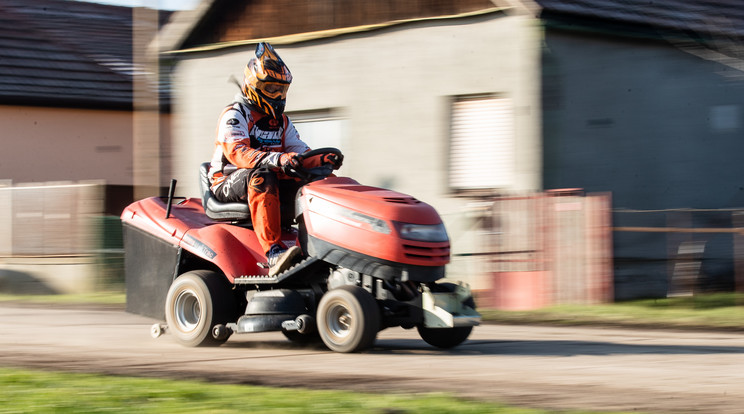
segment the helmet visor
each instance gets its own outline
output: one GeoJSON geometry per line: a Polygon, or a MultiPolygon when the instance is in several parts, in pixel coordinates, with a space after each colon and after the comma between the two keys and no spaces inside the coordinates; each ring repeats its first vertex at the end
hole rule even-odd
{"type": "Polygon", "coordinates": [[[256,81],[256,89],[260,90],[265,96],[271,99],[286,99],[286,95],[290,84],[274,82],[270,82],[256,81]]]}

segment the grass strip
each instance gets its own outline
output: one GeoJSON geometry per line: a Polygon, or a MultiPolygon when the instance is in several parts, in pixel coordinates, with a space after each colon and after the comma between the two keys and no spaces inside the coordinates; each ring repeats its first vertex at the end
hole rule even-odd
{"type": "Polygon", "coordinates": [[[607,325],[641,327],[657,327],[734,330],[739,331],[744,330],[744,293],[716,293],[682,297],[639,300],[606,304],[580,305],[562,305],[527,311],[503,311],[492,309],[480,309],[485,321],[497,323],[531,323],[569,325],[607,325]]]}
{"type": "Polygon", "coordinates": [[[585,411],[551,411],[513,407],[491,403],[467,400],[441,394],[412,395],[408,394],[372,394],[332,391],[275,388],[254,386],[213,384],[194,381],[182,381],[126,377],[115,377],[87,374],[50,372],[0,368],[0,413],[172,413],[323,413],[359,413],[394,414],[423,413],[427,414],[452,413],[538,414],[553,413],[589,413],[585,411]]]}

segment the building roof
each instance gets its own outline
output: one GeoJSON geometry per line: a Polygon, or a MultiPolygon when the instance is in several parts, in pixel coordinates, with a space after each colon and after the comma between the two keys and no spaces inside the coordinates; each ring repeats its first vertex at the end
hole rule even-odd
{"type": "Polygon", "coordinates": [[[703,40],[717,37],[734,38],[744,38],[744,9],[740,0],[574,0],[530,0],[536,2],[542,9],[541,14],[544,18],[571,17],[587,21],[593,21],[597,24],[610,24],[629,25],[653,29],[658,33],[671,33],[684,34],[703,40]]]}
{"type": "Polygon", "coordinates": [[[282,35],[270,37],[250,38],[243,40],[226,41],[189,47],[183,45],[178,48],[177,38],[173,37],[169,39],[162,37],[158,43],[162,54],[174,54],[210,51],[238,46],[253,45],[259,42],[268,42],[274,45],[286,45],[336,37],[345,35],[368,32],[420,22],[441,21],[453,21],[459,19],[484,17],[488,15],[503,14],[507,9],[496,7],[452,15],[411,18],[379,23],[348,27],[282,35]]]}
{"type": "Polygon", "coordinates": [[[506,7],[497,7],[492,0],[421,0],[414,2],[396,2],[368,0],[346,0],[342,2],[334,0],[255,0],[248,2],[238,2],[231,0],[202,0],[194,10],[177,12],[159,35],[158,42],[161,52],[173,52],[181,50],[201,50],[228,47],[269,39],[275,42],[296,42],[366,31],[419,21],[448,19],[482,14],[497,11],[503,11],[506,7]]]}
{"type": "Polygon", "coordinates": [[[54,106],[77,106],[101,108],[131,108],[133,77],[135,73],[132,56],[132,8],[65,0],[1,0],[0,5],[0,103],[54,106]]]}
{"type": "MultiPolygon", "coordinates": [[[[732,38],[736,44],[744,37],[744,8],[740,6],[741,0],[491,0],[481,3],[473,1],[468,7],[473,11],[480,7],[485,11],[490,7],[496,6],[493,10],[511,10],[533,14],[551,25],[574,29],[591,28],[619,35],[664,37],[671,36],[684,37],[705,42],[716,48],[731,48],[732,38]]],[[[260,1],[244,3],[237,9],[231,0],[202,0],[195,10],[178,12],[169,24],[159,33],[160,52],[171,52],[193,48],[197,45],[220,48],[280,35],[275,33],[234,41],[215,40],[220,30],[226,30],[222,26],[234,24],[236,14],[255,7],[263,20],[270,21],[284,17],[271,15],[269,8],[260,1]]],[[[327,16],[327,20],[335,23],[336,29],[330,28],[310,33],[301,33],[307,37],[314,33],[331,33],[344,34],[354,29],[367,30],[369,25],[344,28],[348,21],[339,16],[327,16]]],[[[324,8],[326,12],[337,13],[341,10],[333,7],[334,1],[312,0],[318,10],[324,8]]],[[[410,16],[397,16],[400,20],[420,18],[422,13],[409,8],[410,16]]],[[[364,8],[384,7],[383,2],[366,1],[364,8]]],[[[445,1],[435,2],[440,8],[450,3],[445,1]]],[[[304,37],[287,32],[282,38],[292,34],[293,39],[304,37]]],[[[451,4],[463,8],[456,0],[451,0],[451,4]]],[[[284,25],[290,29],[297,25],[284,25]]],[[[271,37],[276,41],[279,37],[271,37]]]]}

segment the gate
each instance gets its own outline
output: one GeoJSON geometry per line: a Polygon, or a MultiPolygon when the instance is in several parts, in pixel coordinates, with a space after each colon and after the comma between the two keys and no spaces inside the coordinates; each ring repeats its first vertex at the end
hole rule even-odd
{"type": "Polygon", "coordinates": [[[557,190],[542,193],[497,197],[493,201],[493,206],[485,222],[485,232],[490,254],[490,272],[491,284],[489,306],[509,310],[533,309],[555,304],[587,304],[613,301],[611,201],[610,194],[585,194],[580,190],[557,190]]]}

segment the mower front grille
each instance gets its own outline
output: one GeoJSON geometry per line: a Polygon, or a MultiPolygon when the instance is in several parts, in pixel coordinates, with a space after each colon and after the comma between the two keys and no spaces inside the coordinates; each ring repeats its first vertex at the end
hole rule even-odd
{"type": "Polygon", "coordinates": [[[403,252],[406,257],[411,259],[426,260],[448,260],[450,255],[450,249],[449,244],[442,246],[424,246],[408,244],[403,243],[403,252]]]}

